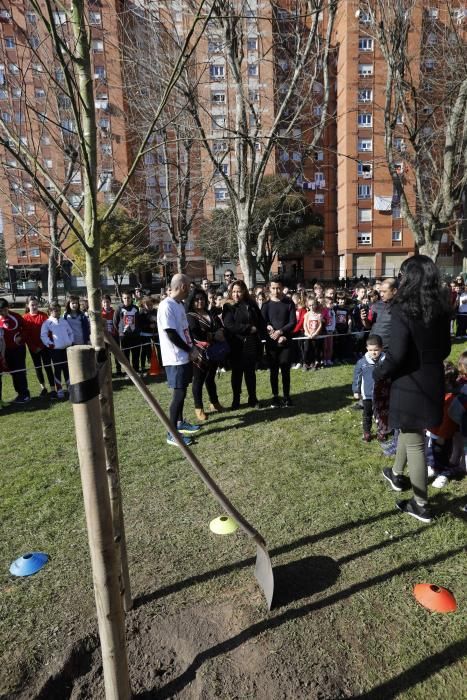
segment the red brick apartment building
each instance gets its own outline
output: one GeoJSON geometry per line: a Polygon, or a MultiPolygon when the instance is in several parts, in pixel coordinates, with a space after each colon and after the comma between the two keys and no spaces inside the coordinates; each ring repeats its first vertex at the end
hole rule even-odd
{"type": "MultiPolygon", "coordinates": [[[[382,106],[384,102],[385,67],[370,31],[368,18],[357,0],[340,2],[334,29],[331,74],[330,120],[314,153],[307,159],[300,182],[315,212],[323,214],[324,227],[323,243],[310,254],[299,251],[278,261],[287,276],[308,279],[362,275],[371,277],[397,274],[402,260],[414,250],[413,238],[401,214],[385,160],[382,106]]],[[[58,182],[64,182],[70,158],[64,154],[65,146],[74,144],[75,128],[67,100],[60,96],[60,68],[36,59],[45,38],[40,35],[39,22],[26,0],[5,1],[0,12],[0,116],[36,152],[43,168],[58,182]]],[[[136,142],[134,127],[138,119],[122,65],[123,35],[138,37],[138,21],[128,19],[130,8],[142,23],[148,11],[183,39],[192,19],[183,1],[127,3],[123,0],[103,0],[88,5],[98,133],[100,200],[110,202],[129,167],[136,142]]],[[[0,169],[0,208],[8,263],[22,279],[44,273],[49,248],[50,214],[17,164],[4,152],[2,158],[7,167],[0,169]]],[[[284,60],[275,49],[281,19],[287,21],[288,1],[239,0],[244,16],[245,84],[260,116],[263,131],[274,119],[277,90],[286,85],[284,60]]],[[[210,25],[198,44],[194,61],[205,130],[220,156],[223,172],[234,173],[235,167],[229,143],[229,127],[235,104],[228,62],[216,38],[216,26],[210,25]]],[[[149,240],[160,252],[164,275],[175,270],[177,255],[169,219],[151,214],[155,209],[176,212],[177,200],[170,182],[177,173],[169,171],[160,134],[153,140],[154,150],[143,159],[133,186],[133,206],[147,219],[149,240]]],[[[189,170],[195,183],[188,207],[197,211],[186,245],[187,271],[199,278],[207,272],[220,278],[222,267],[214,271],[202,258],[197,241],[199,220],[215,208],[226,206],[228,194],[222,180],[197,140],[189,155],[180,156],[185,173],[189,170]],[[201,190],[207,190],[201,210],[201,190]]],[[[301,121],[292,135],[297,140],[273,152],[265,173],[288,173],[310,126],[301,121]]],[[[419,1],[410,37],[414,55],[419,53],[422,25],[436,15],[442,20],[445,2],[419,1]]],[[[81,191],[79,168],[67,192],[70,201],[78,202],[81,191]]],[[[320,114],[317,94],[309,110],[310,123],[320,114]]],[[[440,259],[446,266],[453,262],[448,245],[443,247],[440,259]]],[[[401,146],[400,167],[409,184],[412,173],[406,167],[401,146]]],[[[56,11],[54,19],[58,26],[67,21],[63,13],[56,11]]],[[[148,86],[142,86],[138,100],[149,99],[148,86]]],[[[177,139],[169,133],[170,150],[177,139]]],[[[263,148],[259,135],[257,149],[263,148]]]]}

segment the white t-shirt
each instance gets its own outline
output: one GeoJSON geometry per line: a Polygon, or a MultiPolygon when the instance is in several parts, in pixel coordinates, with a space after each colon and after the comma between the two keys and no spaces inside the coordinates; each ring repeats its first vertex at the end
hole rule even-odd
{"type": "Polygon", "coordinates": [[[189,327],[183,303],[175,301],[174,299],[168,297],[163,299],[158,308],[157,322],[163,366],[183,365],[189,363],[189,357],[188,353],[175,345],[171,342],[165,330],[168,329],[174,329],[182,339],[191,347],[192,343],[189,331],[189,327]]]}

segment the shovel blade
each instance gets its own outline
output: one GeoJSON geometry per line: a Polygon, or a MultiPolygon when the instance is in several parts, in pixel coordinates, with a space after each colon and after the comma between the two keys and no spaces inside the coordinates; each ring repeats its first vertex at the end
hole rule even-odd
{"type": "Polygon", "coordinates": [[[268,553],[264,545],[257,541],[257,553],[255,569],[255,576],[266,598],[268,610],[270,610],[272,605],[274,589],[274,579],[271,561],[268,553]]]}

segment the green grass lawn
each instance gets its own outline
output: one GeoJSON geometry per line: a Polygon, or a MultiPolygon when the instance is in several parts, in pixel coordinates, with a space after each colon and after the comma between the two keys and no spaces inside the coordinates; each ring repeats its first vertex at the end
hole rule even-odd
{"type": "MultiPolygon", "coordinates": [[[[123,496],[133,594],[150,619],[231,600],[248,624],[248,637],[268,644],[272,663],[283,663],[293,683],[309,682],[316,669],[345,680],[348,696],[446,699],[467,697],[465,537],[467,520],[458,507],[467,500],[467,480],[451,482],[444,490],[429,489],[438,518],[427,526],[395,510],[395,495],[381,477],[381,468],[391,464],[374,441],[368,445],[361,441],[361,413],[350,409],[352,367],[343,366],[312,373],[292,372],[293,409],[243,409],[210,418],[193,449],[236,506],[265,537],[282,591],[282,604],[268,613],[253,580],[253,544],[241,534],[219,538],[209,532],[209,521],[221,513],[218,506],[176,448],[165,445],[165,433],[136,390],[126,381],[114,382],[123,496]],[[458,613],[432,616],[415,602],[411,592],[414,583],[427,581],[448,587],[457,595],[458,613]]],[[[0,693],[10,693],[63,653],[68,644],[95,629],[94,602],[71,406],[67,403],[51,403],[37,398],[26,406],[1,411],[0,456],[0,564],[0,693]],[[34,577],[16,579],[7,572],[12,559],[30,550],[46,551],[52,560],[34,577]]],[[[230,374],[221,374],[218,383],[221,402],[230,405],[230,374]]],[[[150,387],[165,408],[171,396],[164,383],[153,382],[150,387]]],[[[258,372],[258,396],[270,399],[268,373],[258,372]]],[[[218,673],[219,656],[206,663],[205,673],[218,673]]],[[[4,377],[4,400],[13,399],[11,379],[4,377]]],[[[188,419],[194,418],[191,395],[185,412],[188,419]]],[[[35,378],[30,374],[33,397],[39,394],[35,378]]],[[[289,697],[315,697],[296,691],[289,697]]],[[[462,349],[459,344],[452,352],[456,358],[462,349]]]]}

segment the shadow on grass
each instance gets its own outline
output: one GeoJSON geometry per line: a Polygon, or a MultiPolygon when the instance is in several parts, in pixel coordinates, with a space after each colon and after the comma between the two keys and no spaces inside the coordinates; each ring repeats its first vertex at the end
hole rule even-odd
{"type": "Polygon", "coordinates": [[[310,556],[305,558],[274,568],[274,588],[273,609],[285,606],[301,599],[309,597],[316,593],[327,589],[335,583],[340,573],[340,568],[337,562],[330,557],[324,556],[310,556]]]}
{"type": "MultiPolygon", "coordinates": [[[[269,617],[255,624],[226,640],[210,647],[197,654],[190,665],[179,677],[174,679],[156,691],[159,700],[172,697],[181,691],[194,680],[199,669],[207,660],[215,658],[233,650],[261,634],[268,631],[275,629],[288,622],[299,619],[311,613],[328,607],[381,583],[414,570],[420,567],[431,566],[464,552],[465,548],[462,546],[428,559],[407,563],[368,579],[354,584],[342,590],[316,601],[310,602],[297,608],[285,610],[273,617],[269,617]]],[[[407,672],[405,689],[418,682],[418,676],[414,673],[407,672]]],[[[139,698],[148,699],[154,697],[155,688],[134,696],[139,698]]],[[[376,698],[393,697],[382,692],[376,698]]],[[[456,652],[460,654],[460,649],[456,648],[456,652]]],[[[387,681],[389,685],[394,681],[387,681]]],[[[383,691],[386,684],[382,684],[383,691]]]]}
{"type": "MultiPolygon", "coordinates": [[[[203,573],[194,575],[183,580],[141,595],[134,600],[134,608],[136,609],[159,599],[203,582],[232,573],[232,572],[255,564],[255,557],[251,557],[203,573]]],[[[279,556],[298,549],[361,527],[375,523],[388,517],[403,517],[402,513],[396,509],[390,509],[361,520],[346,522],[322,532],[305,536],[294,541],[269,550],[270,557],[279,556]]],[[[339,560],[337,564],[342,564],[359,557],[418,534],[424,530],[426,525],[416,530],[412,530],[395,538],[386,540],[371,546],[354,554],[347,555],[339,560]]],[[[463,514],[459,509],[459,505],[465,502],[465,496],[454,499],[448,499],[443,493],[433,499],[436,511],[449,511],[456,517],[463,518],[463,514]]],[[[273,569],[275,575],[277,569],[273,569]]]]}
{"type": "Polygon", "coordinates": [[[431,676],[461,660],[467,656],[467,637],[446,647],[441,651],[431,655],[395,677],[360,695],[354,696],[355,700],[381,700],[385,698],[393,698],[409,688],[413,687],[426,680],[431,676]]]}

